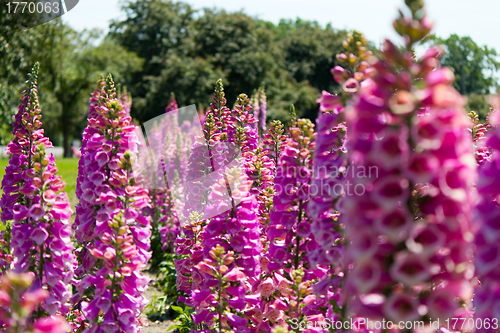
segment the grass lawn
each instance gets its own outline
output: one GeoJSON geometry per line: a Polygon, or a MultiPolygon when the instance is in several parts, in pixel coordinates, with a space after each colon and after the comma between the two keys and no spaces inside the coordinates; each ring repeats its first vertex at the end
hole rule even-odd
{"type": "MultiPolygon", "coordinates": [[[[77,176],[78,172],[78,163],[79,159],[75,158],[56,158],[55,160],[58,171],[58,175],[62,176],[63,181],[66,183],[65,191],[67,192],[72,206],[74,212],[74,208],[77,203],[77,199],[75,195],[76,183],[77,176]]],[[[0,159],[0,179],[3,179],[5,172],[5,168],[8,164],[8,159],[0,159]]],[[[3,225],[4,224],[0,223],[0,230],[3,230],[3,225]]],[[[3,193],[0,188],[0,198],[3,193]]]]}

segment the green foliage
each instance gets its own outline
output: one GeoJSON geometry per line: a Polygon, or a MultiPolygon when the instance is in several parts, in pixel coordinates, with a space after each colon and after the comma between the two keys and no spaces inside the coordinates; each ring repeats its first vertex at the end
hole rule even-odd
{"type": "Polygon", "coordinates": [[[145,310],[150,320],[165,319],[170,319],[176,317],[177,313],[172,310],[172,305],[176,304],[180,293],[177,289],[176,283],[177,281],[177,274],[174,260],[176,257],[172,248],[163,249],[163,246],[159,227],[157,222],[160,216],[160,212],[157,206],[154,209],[154,219],[151,240],[151,248],[152,254],[150,271],[156,274],[156,282],[154,286],[160,293],[160,296],[155,295],[147,309],[145,310]]]}
{"type": "Polygon", "coordinates": [[[167,305],[176,303],[179,293],[176,288],[176,280],[177,274],[175,269],[174,260],[174,256],[170,253],[166,253],[166,258],[160,263],[159,267],[159,271],[157,275],[157,285],[161,287],[162,291],[166,298],[167,305]]]}
{"type": "Polygon", "coordinates": [[[280,46],[284,52],[286,67],[293,77],[297,82],[308,81],[310,85],[320,90],[326,90],[330,91],[335,89],[336,85],[330,73],[330,69],[338,64],[334,56],[343,51],[342,41],[346,39],[347,32],[342,30],[336,31],[329,25],[324,29],[319,26],[317,22],[309,22],[298,19],[294,22],[289,20],[282,20],[276,28],[279,32],[280,46]]]}
{"type": "Polygon", "coordinates": [[[314,22],[302,21],[283,21],[278,25],[252,18],[241,12],[233,13],[207,9],[197,12],[185,3],[160,0],[127,1],[125,8],[127,19],[113,24],[110,36],[128,50],[136,52],[145,62],[143,69],[134,73],[131,80],[127,82],[133,97],[132,115],[140,121],[146,121],[164,112],[171,92],[175,93],[179,105],[201,104],[205,109],[211,101],[213,85],[219,77],[223,79],[229,106],[233,104],[240,93],[253,91],[262,86],[266,87],[269,117],[287,122],[289,118],[289,105],[293,103],[296,107],[299,115],[314,118],[317,112],[316,99],[321,90],[335,90],[336,86],[329,71],[336,63],[335,54],[342,49],[342,41],[347,33],[343,31],[336,31],[330,26],[323,28],[314,22]]]}
{"type": "Polygon", "coordinates": [[[496,87],[496,81],[494,77],[494,72],[500,68],[500,64],[496,59],[497,54],[495,50],[486,46],[480,47],[469,37],[463,37],[453,34],[448,39],[436,38],[432,38],[434,43],[443,45],[446,51],[441,61],[441,65],[450,67],[455,72],[455,78],[454,87],[464,95],[480,93],[490,93],[491,89],[496,87]]]}
{"type": "Polygon", "coordinates": [[[108,38],[104,38],[99,44],[101,33],[97,31],[76,32],[58,19],[27,30],[21,30],[18,23],[9,21],[2,13],[6,6],[0,6],[0,124],[0,136],[4,144],[10,140],[9,132],[13,114],[17,108],[25,74],[36,60],[40,63],[39,95],[45,106],[43,126],[46,134],[55,145],[64,145],[66,157],[70,155],[70,143],[72,138],[80,139],[86,120],[88,109],[88,99],[97,79],[101,74],[111,72],[119,83],[130,79],[129,74],[141,68],[143,60],[108,38]]]}
{"type": "Polygon", "coordinates": [[[203,59],[185,58],[184,49],[188,39],[192,38],[192,31],[191,26],[194,12],[188,4],[167,2],[156,0],[142,0],[138,1],[127,1],[124,7],[128,17],[122,21],[113,23],[110,35],[119,44],[129,50],[134,52],[145,61],[143,69],[139,71],[134,71],[132,79],[126,82],[134,99],[132,114],[141,121],[146,121],[163,112],[163,108],[167,105],[170,92],[174,92],[178,100],[184,104],[190,98],[197,98],[199,91],[210,90],[215,80],[220,77],[219,73],[215,74],[203,59]],[[185,88],[195,96],[186,96],[185,88]],[[170,89],[176,85],[180,85],[179,89],[170,89]]]}
{"type": "Polygon", "coordinates": [[[10,125],[13,121],[13,117],[16,111],[18,106],[26,75],[29,71],[34,61],[32,61],[30,55],[34,41],[34,36],[22,30],[24,26],[31,26],[36,18],[31,15],[11,15],[7,14],[7,0],[0,0],[0,125],[0,139],[2,144],[7,144],[11,139],[10,131],[12,130],[10,125]]]}
{"type": "Polygon", "coordinates": [[[484,122],[489,113],[491,109],[491,108],[487,100],[487,96],[482,94],[471,94],[467,96],[467,103],[465,107],[467,111],[473,111],[477,112],[478,115],[480,120],[484,122]]]}
{"type": "Polygon", "coordinates": [[[127,77],[128,73],[141,68],[142,60],[107,38],[100,44],[96,43],[101,34],[97,31],[86,31],[79,33],[58,21],[54,21],[36,28],[36,41],[39,46],[32,56],[40,59],[43,80],[42,89],[50,94],[53,101],[48,113],[49,121],[44,121],[47,133],[51,138],[58,134],[62,135],[62,142],[56,138],[56,144],[62,144],[65,149],[65,156],[69,156],[71,138],[79,138],[86,124],[88,109],[88,98],[94,86],[94,82],[104,73],[113,73],[115,80],[123,82],[127,77]]]}
{"type": "Polygon", "coordinates": [[[164,254],[158,266],[158,270],[156,274],[156,281],[155,285],[156,289],[160,291],[160,297],[155,294],[154,298],[146,311],[146,313],[150,320],[165,319],[171,319],[176,317],[177,313],[173,311],[172,307],[176,304],[179,296],[179,292],[176,285],[177,275],[174,262],[174,255],[169,252],[163,252],[164,254]]]}
{"type": "Polygon", "coordinates": [[[189,333],[190,331],[195,329],[195,325],[192,316],[193,312],[194,314],[194,309],[186,306],[185,307],[177,306],[171,306],[172,309],[178,313],[178,315],[177,320],[180,321],[180,324],[175,325],[169,328],[173,330],[177,329],[180,333],[189,333]]]}

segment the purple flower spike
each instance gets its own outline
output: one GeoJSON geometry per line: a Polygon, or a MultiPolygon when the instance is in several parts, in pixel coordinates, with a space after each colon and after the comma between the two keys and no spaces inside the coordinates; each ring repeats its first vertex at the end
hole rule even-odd
{"type": "Polygon", "coordinates": [[[78,268],[78,280],[74,282],[78,291],[78,299],[86,318],[81,321],[79,329],[100,330],[108,332],[138,332],[142,326],[139,317],[146,303],[143,293],[148,280],[141,272],[151,257],[150,249],[151,228],[148,217],[139,216],[138,212],[149,208],[150,202],[147,191],[140,184],[141,179],[135,160],[138,154],[138,140],[128,112],[129,106],[117,95],[110,75],[105,83],[101,80],[91,99],[89,114],[89,124],[84,132],[77,184],[77,195],[80,200],[76,208],[77,214],[74,225],[75,235],[78,242],[82,266],[78,268]]]}
{"type": "Polygon", "coordinates": [[[51,143],[43,134],[37,90],[38,63],[31,72],[28,89],[23,93],[23,100],[16,115],[13,131],[14,139],[8,146],[11,156],[2,185],[4,193],[1,202],[3,224],[12,224],[12,270],[21,273],[31,272],[36,274],[51,296],[46,303],[42,303],[42,308],[50,314],[67,314],[69,307],[68,301],[71,296],[71,281],[76,263],[76,258],[73,252],[73,245],[70,240],[71,231],[70,224],[72,212],[67,195],[63,190],[65,184],[58,175],[53,156],[46,155],[45,148],[53,147],[51,143]],[[44,269],[50,266],[50,271],[44,269]]]}

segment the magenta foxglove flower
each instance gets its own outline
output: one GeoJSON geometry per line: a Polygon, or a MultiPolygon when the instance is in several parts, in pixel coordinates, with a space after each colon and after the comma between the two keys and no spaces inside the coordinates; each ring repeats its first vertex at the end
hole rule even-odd
{"type": "Polygon", "coordinates": [[[81,266],[77,269],[78,279],[74,282],[78,293],[72,300],[78,305],[86,320],[81,322],[81,327],[90,332],[99,328],[104,331],[123,332],[139,332],[141,324],[138,317],[146,304],[143,294],[149,280],[141,272],[151,257],[150,244],[151,229],[149,218],[138,214],[150,204],[147,190],[141,188],[141,179],[135,160],[138,153],[138,139],[135,133],[135,126],[131,124],[131,118],[121,100],[117,97],[112,78],[108,76],[105,86],[98,84],[101,90],[92,96],[99,97],[91,100],[95,112],[94,117],[89,117],[89,124],[85,131],[85,144],[82,151],[80,174],[80,202],[77,208],[76,236],[81,248],[80,253],[81,266]]]}
{"type": "Polygon", "coordinates": [[[370,73],[370,66],[367,62],[372,53],[366,49],[367,42],[362,33],[353,31],[343,43],[347,54],[341,54],[337,56],[338,61],[347,68],[356,69],[354,74],[340,66],[335,66],[331,71],[335,81],[342,86],[341,95],[333,95],[325,91],[317,101],[320,105],[320,114],[317,120],[317,127],[318,131],[314,153],[311,180],[311,194],[307,207],[307,213],[312,222],[309,230],[318,246],[307,256],[312,267],[323,265],[330,266],[329,271],[313,286],[316,302],[325,304],[328,313],[342,321],[341,314],[347,313],[348,305],[345,290],[345,280],[349,273],[349,262],[344,260],[345,244],[349,242],[345,237],[344,232],[345,228],[339,223],[340,217],[337,206],[339,201],[349,190],[349,183],[345,183],[345,172],[351,168],[345,143],[347,128],[345,121],[346,105],[356,96],[360,86],[370,73]]]}
{"type": "Polygon", "coordinates": [[[365,80],[351,110],[347,114],[349,154],[352,160],[352,172],[348,172],[346,181],[351,182],[351,191],[341,203],[341,218],[347,229],[347,235],[352,241],[345,256],[353,262],[354,269],[348,275],[346,289],[356,298],[350,308],[355,315],[388,320],[442,320],[464,316],[463,304],[468,302],[472,290],[471,281],[474,271],[470,256],[472,241],[471,223],[474,198],[472,187],[476,172],[471,137],[466,130],[470,124],[463,110],[464,100],[451,86],[453,75],[448,68],[435,68],[440,49],[434,47],[416,62],[409,48],[428,33],[428,27],[419,13],[423,13],[423,4],[417,1],[407,1],[413,17],[402,17],[396,21],[395,27],[409,45],[407,51],[400,51],[391,41],[386,41],[381,59],[372,61],[371,79],[365,80]],[[419,86],[412,84],[418,80],[419,86]]]}
{"type": "Polygon", "coordinates": [[[4,193],[1,201],[2,223],[12,223],[10,243],[12,250],[5,258],[11,262],[13,270],[19,273],[35,272],[37,276],[34,284],[38,287],[45,287],[51,295],[43,301],[42,307],[49,315],[60,314],[65,315],[69,309],[69,299],[71,295],[71,282],[76,263],[71,236],[71,218],[72,212],[67,194],[63,191],[65,184],[57,174],[57,169],[52,155],[46,155],[45,148],[53,147],[51,142],[43,136],[43,129],[41,129],[41,112],[38,101],[37,86],[38,64],[35,64],[30,76],[28,89],[23,93],[23,101],[15,118],[13,133],[15,139],[7,145],[11,156],[2,185],[4,193]]]}

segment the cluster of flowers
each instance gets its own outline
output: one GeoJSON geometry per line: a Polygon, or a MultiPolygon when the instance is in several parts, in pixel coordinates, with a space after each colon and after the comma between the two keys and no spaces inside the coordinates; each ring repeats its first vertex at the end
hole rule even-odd
{"type": "Polygon", "coordinates": [[[227,107],[222,83],[219,79],[216,88],[214,100],[206,116],[202,135],[196,139],[197,144],[194,148],[202,152],[191,155],[189,173],[192,184],[198,188],[197,198],[199,206],[204,206],[204,213],[215,217],[203,220],[199,209],[189,211],[190,224],[185,227],[184,236],[177,239],[177,254],[183,258],[176,261],[178,281],[188,296],[185,300],[187,304],[196,307],[195,323],[201,329],[217,327],[221,330],[232,328],[243,331],[247,329],[249,316],[241,312],[258,304],[258,299],[252,292],[249,280],[255,280],[259,272],[258,259],[261,253],[260,226],[257,217],[257,202],[255,197],[249,195],[256,169],[252,168],[258,137],[257,129],[252,126],[255,120],[250,112],[249,100],[246,95],[240,95],[232,112],[227,107]],[[211,183],[199,180],[211,180],[211,183]]]}
{"type": "MultiPolygon", "coordinates": [[[[162,245],[161,249],[165,251],[173,249],[173,245],[180,230],[179,220],[174,207],[182,196],[191,144],[193,140],[195,126],[189,120],[183,119],[182,124],[179,124],[179,111],[173,95],[171,101],[165,110],[165,114],[153,119],[147,129],[148,147],[144,144],[139,148],[148,152],[147,156],[143,156],[146,162],[142,171],[145,179],[144,187],[150,189],[151,207],[146,208],[144,213],[150,215],[153,230],[159,231],[162,245]]],[[[199,121],[197,117],[192,121],[199,121]]]]}
{"type": "MultiPolygon", "coordinates": [[[[247,118],[251,107],[242,108],[241,98],[232,111],[227,109],[220,82],[217,87],[213,107],[204,120],[204,136],[198,140],[199,151],[189,165],[192,179],[215,172],[231,160],[216,143],[233,143],[244,152],[248,181],[252,183],[251,195],[256,195],[259,203],[257,228],[250,231],[254,236],[245,239],[244,225],[253,220],[255,214],[240,216],[238,210],[252,207],[252,200],[239,197],[240,205],[225,206],[226,212],[217,215],[223,200],[214,206],[210,199],[222,199],[233,178],[227,175],[222,182],[208,177],[198,183],[194,195],[205,209],[188,211],[191,222],[177,239],[178,287],[187,294],[180,299],[196,309],[195,322],[198,330],[213,329],[269,332],[293,319],[321,322],[325,317],[342,320],[352,315],[379,319],[406,320],[468,316],[470,311],[460,305],[470,300],[473,271],[470,254],[472,235],[470,224],[473,199],[471,190],[475,165],[472,152],[472,140],[465,130],[471,125],[463,113],[463,100],[451,86],[453,76],[448,69],[436,69],[440,50],[432,47],[417,63],[410,48],[430,31],[430,26],[420,2],[409,2],[413,18],[402,17],[395,22],[395,28],[406,38],[407,50],[402,52],[387,40],[381,60],[373,60],[362,35],[353,32],[345,43],[347,54],[338,55],[338,59],[346,68],[338,66],[332,69],[333,78],[343,87],[339,96],[323,92],[319,101],[318,135],[308,120],[294,120],[286,136],[281,123],[273,122],[262,143],[256,141],[251,126],[242,127],[237,117],[247,118]],[[346,180],[363,187],[363,195],[335,195],[331,192],[318,194],[318,189],[331,188],[346,180]],[[258,169],[254,153],[247,151],[249,144],[254,146],[267,163],[264,181],[255,176],[258,169]],[[351,167],[362,167],[366,170],[376,169],[375,174],[351,175],[338,173],[351,167]],[[249,256],[252,269],[237,262],[244,255],[249,256]]],[[[254,118],[259,117],[259,110],[253,109],[254,118]]]]}
{"type": "Polygon", "coordinates": [[[365,187],[364,196],[346,196],[341,205],[342,217],[350,242],[346,260],[352,261],[354,266],[348,278],[345,292],[356,297],[350,310],[358,315],[377,319],[406,320],[445,319],[469,316],[467,308],[462,307],[472,296],[471,279],[475,276],[471,259],[472,231],[470,226],[474,199],[472,189],[476,167],[472,152],[472,141],[466,130],[470,125],[463,108],[464,100],[452,87],[453,73],[447,68],[436,69],[441,49],[432,46],[418,62],[414,58],[412,46],[428,34],[432,26],[425,16],[422,1],[406,1],[413,17],[401,16],[394,24],[397,32],[405,38],[406,50],[399,50],[389,39],[385,42],[380,59],[372,61],[371,79],[366,80],[347,115],[349,128],[348,149],[353,165],[367,169],[376,168],[377,174],[370,177],[349,176],[353,183],[365,187]]]}
{"type": "Polygon", "coordinates": [[[76,208],[77,216],[74,225],[76,238],[80,247],[79,252],[80,266],[77,270],[77,278],[75,285],[78,292],[72,300],[76,308],[81,311],[85,318],[80,325],[90,331],[100,330],[111,332],[139,332],[141,324],[139,316],[147,302],[143,294],[149,280],[141,273],[151,256],[150,249],[151,228],[149,218],[140,214],[142,210],[150,204],[147,190],[141,188],[141,175],[137,169],[135,159],[138,154],[138,138],[122,99],[118,98],[111,75],[105,81],[101,80],[96,91],[93,95],[89,112],[89,124],[85,130],[79,174],[77,194],[80,200],[76,208]]]}
{"type": "Polygon", "coordinates": [[[198,115],[181,123],[174,98],[158,121],[145,124],[148,140],[141,143],[139,129],[132,124],[129,97],[117,94],[112,78],[100,79],[90,101],[87,127],[84,131],[76,192],[78,200],[74,225],[70,225],[72,210],[53,159],[44,150],[52,144],[43,134],[37,94],[35,66],[14,123],[14,139],[8,146],[11,157],[2,183],[1,218],[6,227],[0,245],[0,329],[10,332],[141,332],[141,313],[147,303],[143,295],[149,280],[141,273],[151,258],[152,226],[161,239],[162,251],[174,251],[179,300],[194,309],[192,332],[261,332],[302,331],[289,325],[294,322],[318,323],[307,328],[308,333],[328,332],[322,325],[326,319],[342,322],[357,316],[374,320],[442,322],[450,318],[471,318],[474,277],[481,281],[474,298],[476,318],[499,318],[500,268],[499,227],[500,139],[500,108],[489,116],[490,125],[480,124],[476,113],[464,113],[464,98],[452,88],[453,72],[438,65],[443,49],[433,46],[417,61],[412,48],[432,30],[421,0],[406,0],[409,9],[393,25],[405,42],[401,49],[387,39],[378,59],[373,57],[363,36],[357,32],[350,33],[331,73],[341,90],[337,96],[324,91],[318,100],[320,113],[316,124],[292,115],[290,128],[275,120],[266,128],[266,96],[262,88],[250,99],[241,93],[232,109],[228,108],[221,79],[216,85],[213,103],[201,122],[201,131],[197,130],[198,115]],[[479,223],[471,223],[475,204],[479,223]],[[69,329],[61,316],[71,319],[69,329]],[[76,250],[71,240],[73,230],[77,245],[76,250]],[[343,191],[350,185],[354,187],[354,193],[343,191]],[[72,284],[77,293],[71,297],[72,284]]]}
{"type": "Polygon", "coordinates": [[[487,136],[486,135],[491,128],[490,122],[483,123],[479,122],[479,115],[474,111],[469,112],[469,116],[472,122],[470,130],[473,140],[473,146],[476,162],[481,165],[487,161],[491,161],[491,152],[488,145],[486,140],[487,136]]]}
{"type": "Polygon", "coordinates": [[[8,151],[11,155],[2,184],[3,195],[0,204],[2,211],[2,222],[9,227],[5,231],[4,246],[10,246],[3,250],[5,259],[4,270],[13,270],[18,273],[33,273],[36,278],[33,283],[32,289],[43,289],[48,293],[36,313],[35,318],[58,314],[67,315],[70,306],[68,302],[71,296],[71,282],[76,264],[76,258],[73,252],[74,248],[71,239],[71,219],[72,211],[67,195],[63,190],[65,186],[57,172],[53,156],[47,156],[45,149],[53,146],[43,134],[37,89],[38,64],[35,64],[28,81],[28,88],[23,94],[22,102],[16,115],[12,133],[15,138],[8,144],[8,151]]]}
{"type": "Polygon", "coordinates": [[[310,189],[312,164],[315,145],[314,125],[308,120],[300,119],[289,130],[290,138],[284,134],[284,126],[278,121],[272,122],[260,145],[255,127],[255,117],[245,95],[240,95],[232,111],[227,108],[221,81],[216,86],[214,101],[203,122],[203,135],[196,139],[189,165],[189,178],[194,180],[188,193],[190,200],[185,213],[189,214],[190,223],[184,227],[176,242],[177,287],[187,293],[179,299],[195,309],[194,321],[200,331],[215,328],[226,331],[232,329],[270,332],[272,327],[284,325],[291,318],[321,321],[324,317],[320,308],[328,308],[333,312],[329,297],[321,297],[320,292],[329,288],[323,284],[323,290],[316,287],[318,302],[312,287],[338,267],[339,261],[338,252],[330,251],[331,259],[322,260],[317,250],[323,247],[334,247],[340,233],[332,233],[316,242],[311,230],[311,221],[306,213],[310,189]],[[241,165],[229,163],[241,151],[241,165]],[[216,213],[222,208],[226,210],[207,219],[207,212],[216,213]],[[271,149],[265,149],[261,145],[268,145],[271,149]],[[309,253],[317,254],[313,259],[309,253]],[[225,170],[224,163],[230,165],[225,170]]]}
{"type": "Polygon", "coordinates": [[[253,111],[253,117],[255,120],[253,127],[257,129],[262,134],[266,132],[266,128],[267,106],[267,99],[264,88],[260,87],[252,97],[250,103],[252,107],[253,111]]]}

